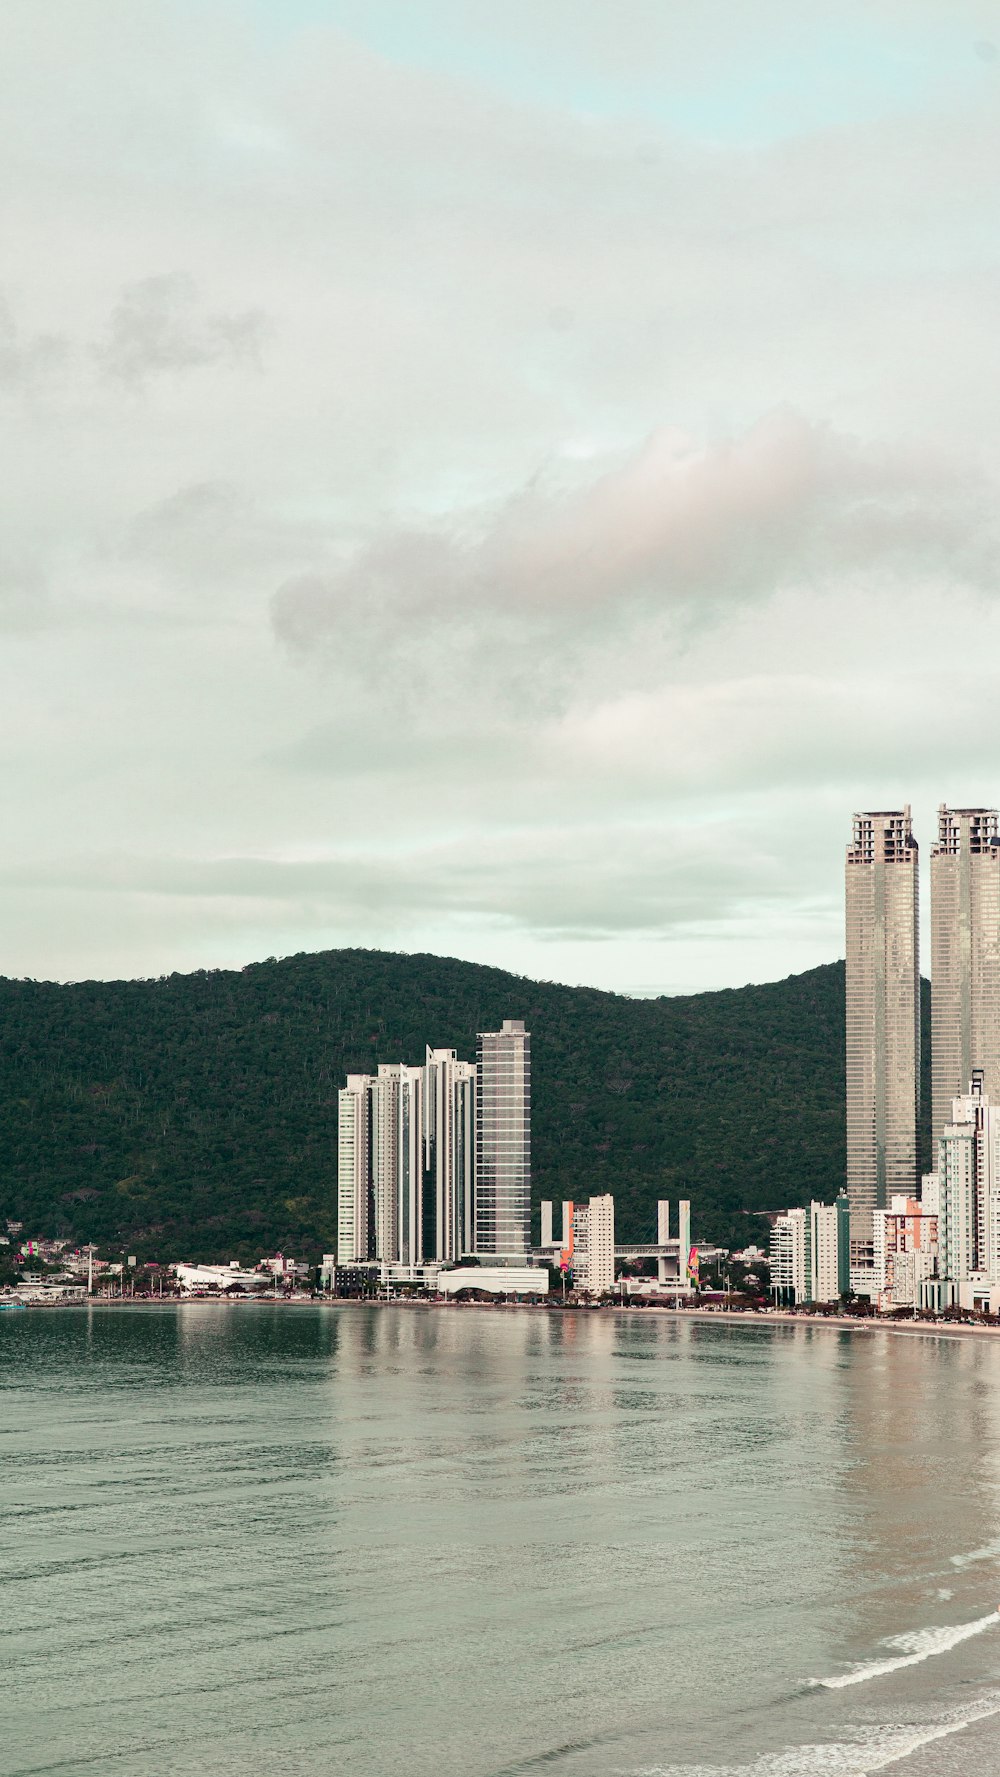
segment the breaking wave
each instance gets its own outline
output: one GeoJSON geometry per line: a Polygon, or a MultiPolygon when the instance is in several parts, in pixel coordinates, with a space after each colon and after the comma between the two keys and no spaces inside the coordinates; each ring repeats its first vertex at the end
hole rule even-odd
{"type": "Polygon", "coordinates": [[[920,1750],[924,1746],[965,1730],[977,1722],[1000,1716],[1000,1691],[992,1691],[976,1702],[930,1721],[859,1729],[851,1740],[801,1745],[765,1755],[743,1766],[671,1765],[648,1767],[635,1777],[867,1777],[920,1750]]]}
{"type": "Polygon", "coordinates": [[[964,1624],[931,1627],[887,1639],[882,1645],[895,1651],[889,1656],[859,1664],[841,1674],[813,1681],[826,1689],[839,1689],[865,1682],[922,1662],[992,1628],[1000,1626],[1000,1614],[994,1610],[986,1616],[964,1624]]]}

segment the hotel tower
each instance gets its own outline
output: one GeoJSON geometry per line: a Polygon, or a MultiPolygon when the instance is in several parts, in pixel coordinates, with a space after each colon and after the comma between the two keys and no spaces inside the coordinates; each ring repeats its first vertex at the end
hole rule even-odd
{"type": "Polygon", "coordinates": [[[910,807],[899,811],[856,813],[846,863],[846,1015],[847,1191],[850,1204],[852,1247],[856,1264],[871,1260],[875,1209],[886,1208],[893,1193],[914,1197],[917,1184],[917,1129],[919,1106],[920,1046],[918,846],[913,838],[910,807]]]}
{"type": "Polygon", "coordinates": [[[1000,1105],[1000,841],[996,809],[950,809],[943,804],[939,810],[938,839],[931,856],[932,1017],[931,1021],[932,1133],[935,1144],[952,1120],[952,1101],[968,1093],[974,1072],[982,1075],[982,1089],[992,1105],[1000,1105]]]}

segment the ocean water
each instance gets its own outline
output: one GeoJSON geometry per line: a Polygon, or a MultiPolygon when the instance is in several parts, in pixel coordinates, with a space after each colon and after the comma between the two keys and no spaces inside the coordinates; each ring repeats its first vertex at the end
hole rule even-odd
{"type": "Polygon", "coordinates": [[[681,1319],[665,1314],[549,1314],[536,1310],[196,1304],[130,1311],[102,1308],[0,1314],[1,1765],[8,1777],[67,1771],[81,1777],[183,1772],[508,1777],[523,1773],[660,1777],[845,1777],[891,1769],[911,1777],[994,1777],[1000,1751],[1000,1340],[681,1319]]]}

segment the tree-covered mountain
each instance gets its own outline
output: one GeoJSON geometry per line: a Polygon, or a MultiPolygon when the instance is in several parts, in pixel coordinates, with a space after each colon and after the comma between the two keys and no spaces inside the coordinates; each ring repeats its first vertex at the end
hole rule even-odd
{"type": "Polygon", "coordinates": [[[622,1232],[654,1239],[656,1199],[691,1197],[696,1237],[744,1240],[764,1231],[742,1213],[834,1196],[844,1177],[844,978],[842,962],[762,986],[650,1001],[538,982],[449,958],[345,949],[153,980],[58,984],[0,979],[0,1216],[19,1219],[32,1232],[125,1245],[145,1256],[243,1256],[268,1248],[315,1254],[334,1245],[337,1090],[348,1071],[371,1071],[378,1061],[422,1060],[427,1041],[474,1059],[476,1031],[522,1015],[532,1033],[534,1199],[613,1191],[622,1232]]]}

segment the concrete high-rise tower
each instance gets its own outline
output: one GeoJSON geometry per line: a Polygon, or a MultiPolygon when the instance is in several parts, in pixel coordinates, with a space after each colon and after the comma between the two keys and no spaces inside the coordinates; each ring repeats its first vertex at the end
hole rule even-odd
{"type": "Polygon", "coordinates": [[[952,809],[940,806],[938,840],[931,854],[932,1010],[931,1033],[932,1095],[932,1132],[935,1143],[952,1117],[952,1101],[966,1092],[975,1071],[981,1073],[984,1092],[994,1105],[1000,1104],[1000,839],[996,809],[952,809]]]}
{"type": "Polygon", "coordinates": [[[855,1262],[863,1263],[871,1256],[875,1209],[886,1208],[892,1194],[915,1196],[917,1183],[917,1131],[920,1086],[919,909],[918,847],[913,837],[910,807],[897,811],[856,813],[846,864],[846,1026],[847,1182],[855,1262]]]}
{"type": "Polygon", "coordinates": [[[374,1234],[373,1219],[371,1135],[370,1124],[370,1092],[372,1077],[368,1075],[347,1075],[347,1085],[338,1092],[338,1171],[337,1262],[342,1265],[369,1259],[374,1234]]]}
{"type": "Polygon", "coordinates": [[[454,1049],[434,1049],[426,1047],[424,1111],[427,1187],[424,1227],[425,1252],[443,1262],[456,1261],[474,1248],[473,1201],[475,1152],[476,1066],[459,1060],[454,1049]]]}
{"type": "Polygon", "coordinates": [[[522,1260],[530,1247],[530,1110],[531,1090],[530,1037],[522,1020],[506,1019],[500,1032],[479,1033],[478,1042],[476,1137],[477,1158],[475,1215],[476,1251],[522,1260]]]}
{"type": "Polygon", "coordinates": [[[424,1132],[423,1121],[424,1068],[401,1064],[380,1064],[370,1092],[375,1238],[375,1258],[412,1265],[423,1261],[424,1132]]]}

